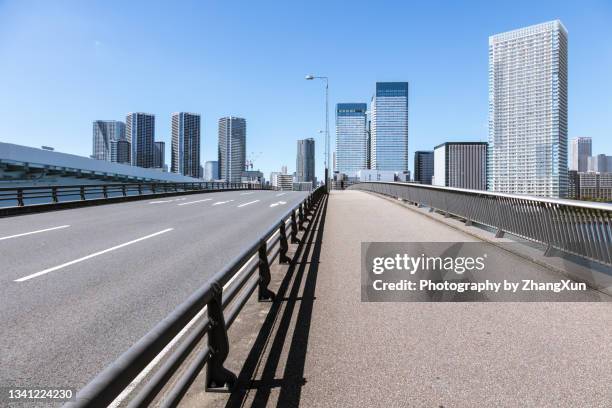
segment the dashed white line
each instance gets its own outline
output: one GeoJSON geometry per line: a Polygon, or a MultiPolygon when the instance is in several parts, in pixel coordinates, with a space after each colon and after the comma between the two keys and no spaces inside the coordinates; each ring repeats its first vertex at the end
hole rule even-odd
{"type": "Polygon", "coordinates": [[[179,199],[167,200],[162,200],[152,201],[148,203],[150,204],[166,203],[170,202],[181,201],[185,200],[185,198],[177,198],[179,199]]]}
{"type": "Polygon", "coordinates": [[[192,204],[204,202],[213,200],[210,198],[208,198],[206,199],[199,200],[188,202],[178,204],[178,206],[190,205],[192,204]]]}
{"type": "Polygon", "coordinates": [[[255,200],[253,201],[241,204],[237,206],[238,208],[246,206],[252,204],[259,202],[261,200],[255,200]]]}
{"type": "Polygon", "coordinates": [[[214,206],[221,205],[231,202],[235,201],[233,200],[228,200],[226,201],[222,201],[216,202],[212,204],[214,206]]]}
{"type": "Polygon", "coordinates": [[[279,205],[283,205],[287,203],[284,201],[279,201],[275,203],[273,203],[269,206],[271,207],[275,207],[279,205]]]}
{"type": "Polygon", "coordinates": [[[254,192],[248,192],[244,193],[239,194],[241,195],[247,195],[254,194],[254,192]]]}
{"type": "Polygon", "coordinates": [[[276,197],[279,197],[284,195],[287,193],[279,193],[281,194],[277,194],[276,197]]]}
{"type": "Polygon", "coordinates": [[[58,270],[95,257],[124,247],[147,239],[160,235],[173,230],[173,228],[168,228],[163,230],[125,243],[106,249],[66,263],[50,268],[44,270],[15,280],[15,282],[23,282],[54,271],[58,270]]]}
{"type": "Polygon", "coordinates": [[[49,228],[33,231],[14,235],[2,237],[0,237],[0,241],[3,240],[15,238],[30,235],[49,231],[67,228],[71,226],[69,225],[63,225],[61,226],[60,226],[49,228]]]}

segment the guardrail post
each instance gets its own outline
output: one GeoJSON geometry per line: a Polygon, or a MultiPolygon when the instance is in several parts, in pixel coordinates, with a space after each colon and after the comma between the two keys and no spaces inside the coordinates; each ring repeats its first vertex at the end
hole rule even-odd
{"type": "Polygon", "coordinates": [[[52,187],[52,199],[53,203],[58,203],[57,187],[52,187]]]}
{"type": "Polygon", "coordinates": [[[107,187],[105,184],[103,187],[103,196],[105,199],[108,198],[108,194],[107,187]]]}
{"type": "Polygon", "coordinates": [[[299,214],[298,212],[299,220],[299,229],[301,230],[305,230],[305,227],[303,226],[304,220],[304,215],[303,206],[303,202],[299,207],[299,214]]]}
{"type": "Polygon", "coordinates": [[[237,379],[236,375],[224,367],[223,365],[229,353],[229,344],[226,326],[222,308],[222,287],[215,281],[211,286],[213,296],[211,300],[207,305],[207,311],[211,327],[208,333],[208,346],[211,353],[211,357],[207,364],[206,381],[205,390],[209,392],[226,392],[230,391],[237,379]]]}
{"type": "Polygon", "coordinates": [[[138,184],[138,195],[142,195],[142,185],[140,184],[138,184]]]}
{"type": "Polygon", "coordinates": [[[270,270],[269,265],[267,254],[267,245],[265,240],[263,240],[259,247],[258,251],[259,257],[259,283],[258,300],[261,301],[270,300],[274,300],[275,295],[272,291],[267,288],[271,280],[270,270]]]}
{"type": "Polygon", "coordinates": [[[24,202],[23,191],[22,189],[18,189],[17,192],[17,200],[18,206],[22,207],[24,206],[24,202]]]}
{"type": "Polygon", "coordinates": [[[279,262],[282,264],[290,263],[291,259],[287,255],[288,249],[288,245],[286,231],[285,221],[284,220],[280,222],[280,249],[279,262]]]}
{"type": "Polygon", "coordinates": [[[296,244],[300,242],[298,238],[297,237],[297,233],[298,229],[295,212],[296,211],[292,211],[291,214],[291,242],[292,244],[296,244]]]}
{"type": "Polygon", "coordinates": [[[127,195],[126,186],[124,185],[126,184],[122,185],[122,193],[125,198],[127,195]]]}
{"type": "Polygon", "coordinates": [[[86,199],[85,194],[85,188],[84,186],[80,186],[80,196],[81,200],[85,200],[86,199]]]}

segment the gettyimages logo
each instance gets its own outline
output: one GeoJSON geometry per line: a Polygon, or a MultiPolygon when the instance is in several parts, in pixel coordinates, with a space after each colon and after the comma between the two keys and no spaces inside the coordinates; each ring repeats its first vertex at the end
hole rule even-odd
{"type": "Polygon", "coordinates": [[[466,272],[481,271],[485,269],[485,259],[488,257],[486,253],[481,256],[475,257],[457,257],[425,256],[425,254],[416,257],[405,254],[397,254],[393,257],[375,257],[372,261],[372,273],[379,275],[389,271],[403,271],[413,275],[422,270],[433,271],[452,271],[460,275],[466,272]]]}

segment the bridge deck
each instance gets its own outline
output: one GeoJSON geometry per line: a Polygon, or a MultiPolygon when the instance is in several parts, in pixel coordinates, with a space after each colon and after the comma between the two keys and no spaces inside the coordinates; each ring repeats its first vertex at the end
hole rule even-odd
{"type": "MultiPolygon", "coordinates": [[[[439,407],[494,406],[605,406],[611,401],[612,303],[361,303],[360,298],[360,243],[364,241],[475,241],[474,237],[384,199],[358,191],[334,191],[305,241],[297,263],[289,268],[287,276],[276,271],[278,291],[283,300],[274,304],[250,304],[242,321],[230,330],[232,349],[227,366],[240,374],[240,381],[233,395],[203,393],[200,381],[184,400],[184,406],[214,406],[397,407],[416,406],[439,407]],[[323,238],[318,245],[312,240],[316,236],[323,238]],[[257,323],[249,322],[249,318],[258,316],[257,323]]],[[[517,257],[517,268],[539,275],[551,272],[517,257]]]]}

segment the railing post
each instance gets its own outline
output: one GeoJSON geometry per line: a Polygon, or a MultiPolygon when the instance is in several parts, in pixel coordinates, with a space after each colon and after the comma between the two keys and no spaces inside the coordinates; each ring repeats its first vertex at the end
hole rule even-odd
{"type": "Polygon", "coordinates": [[[305,227],[303,226],[304,220],[304,215],[303,206],[303,202],[299,207],[299,214],[298,212],[299,220],[299,229],[301,230],[305,230],[305,227]]]}
{"type": "Polygon", "coordinates": [[[124,183],[122,186],[122,193],[125,198],[127,195],[126,186],[124,183]]]}
{"type": "Polygon", "coordinates": [[[57,187],[53,186],[55,187],[52,187],[52,199],[53,203],[58,203],[57,187]]]}
{"type": "Polygon", "coordinates": [[[139,183],[138,186],[138,195],[142,195],[142,184],[139,183]]]}
{"type": "Polygon", "coordinates": [[[107,187],[105,184],[103,187],[103,196],[105,199],[108,198],[108,194],[107,187]]]}
{"type": "Polygon", "coordinates": [[[290,263],[291,259],[287,255],[288,250],[288,246],[285,221],[283,219],[280,223],[280,249],[279,262],[282,264],[290,263]]]}
{"type": "Polygon", "coordinates": [[[17,198],[18,206],[23,207],[24,205],[23,189],[18,189],[17,192],[17,198]]]}
{"type": "Polygon", "coordinates": [[[211,300],[207,305],[207,311],[211,327],[208,333],[208,346],[211,353],[211,357],[207,364],[206,381],[205,390],[211,392],[226,392],[230,391],[237,379],[236,375],[224,367],[223,365],[229,353],[229,344],[224,316],[222,306],[222,287],[215,281],[211,286],[213,296],[211,300]]]}
{"type": "Polygon", "coordinates": [[[86,199],[85,194],[85,186],[80,186],[80,196],[81,200],[85,200],[86,199]]]}
{"type": "Polygon", "coordinates": [[[295,244],[299,243],[299,239],[297,238],[297,234],[298,228],[296,218],[295,211],[292,211],[291,214],[291,244],[295,244]]]}
{"type": "Polygon", "coordinates": [[[152,193],[156,193],[156,187],[155,183],[152,183],[151,185],[151,189],[152,193]]]}
{"type": "Polygon", "coordinates": [[[267,288],[271,280],[270,270],[269,265],[267,254],[267,245],[265,240],[263,240],[258,249],[259,259],[259,283],[258,300],[261,301],[270,300],[274,300],[275,295],[272,291],[267,288]]]}

